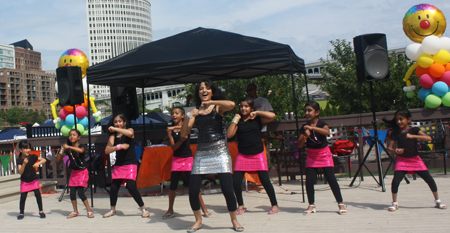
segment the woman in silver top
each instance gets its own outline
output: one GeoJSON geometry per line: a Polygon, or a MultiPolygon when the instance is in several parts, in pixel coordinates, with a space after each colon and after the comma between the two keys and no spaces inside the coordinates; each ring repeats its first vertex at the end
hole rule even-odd
{"type": "Polygon", "coordinates": [[[195,123],[199,131],[197,151],[195,155],[190,181],[189,190],[189,198],[192,211],[193,210],[196,220],[193,226],[188,229],[187,232],[194,232],[201,228],[202,224],[202,217],[200,208],[199,195],[202,180],[202,176],[206,174],[217,174],[220,181],[221,188],[226,201],[228,210],[230,215],[234,230],[240,232],[244,230],[237,220],[237,205],[233,190],[232,169],[232,162],[222,124],[222,114],[235,108],[235,103],[231,101],[226,100],[220,90],[209,80],[205,79],[197,83],[194,96],[195,102],[197,108],[186,114],[186,118],[182,125],[181,134],[181,138],[187,138],[190,133],[191,129],[195,123]]]}

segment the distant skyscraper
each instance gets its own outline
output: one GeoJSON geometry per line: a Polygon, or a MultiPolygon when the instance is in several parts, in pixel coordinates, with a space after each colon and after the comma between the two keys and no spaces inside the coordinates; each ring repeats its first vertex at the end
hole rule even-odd
{"type": "MultiPolygon", "coordinates": [[[[89,55],[90,65],[94,65],[103,61],[110,59],[135,48],[141,45],[152,41],[151,6],[149,0],[86,0],[87,18],[89,37],[89,55]]],[[[93,95],[97,97],[109,97],[109,86],[94,85],[93,95]]]]}
{"type": "Polygon", "coordinates": [[[15,53],[14,46],[12,45],[0,44],[0,68],[15,68],[15,53]]]}

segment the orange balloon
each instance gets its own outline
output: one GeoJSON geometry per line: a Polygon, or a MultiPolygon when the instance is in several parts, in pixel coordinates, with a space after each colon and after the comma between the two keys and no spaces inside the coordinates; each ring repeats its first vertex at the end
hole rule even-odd
{"type": "Polygon", "coordinates": [[[423,74],[428,74],[429,72],[429,68],[424,68],[420,66],[419,65],[416,69],[416,76],[420,78],[423,74]]]}
{"type": "Polygon", "coordinates": [[[88,106],[88,101],[86,97],[84,100],[84,103],[81,104],[81,106],[85,107],[87,110],[88,106]]]}
{"type": "Polygon", "coordinates": [[[445,66],[439,63],[434,63],[429,67],[429,71],[430,75],[436,78],[441,78],[445,71],[445,66]]]}
{"type": "Polygon", "coordinates": [[[73,113],[73,106],[65,106],[61,108],[65,109],[67,112],[72,113],[73,113]]]}
{"type": "Polygon", "coordinates": [[[447,63],[445,66],[445,71],[450,71],[450,63],[447,63]]]}

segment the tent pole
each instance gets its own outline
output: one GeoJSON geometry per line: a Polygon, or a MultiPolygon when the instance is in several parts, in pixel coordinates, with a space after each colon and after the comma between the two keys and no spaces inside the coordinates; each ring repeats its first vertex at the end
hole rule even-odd
{"type": "Polygon", "coordinates": [[[142,142],[143,149],[146,145],[147,147],[146,142],[146,136],[145,119],[145,114],[144,116],[145,110],[145,106],[144,91],[145,87],[144,89],[144,81],[142,78],[142,108],[143,112],[142,110],[143,118],[143,144],[142,142]]]}
{"type": "Polygon", "coordinates": [[[309,94],[308,86],[306,85],[308,85],[308,81],[307,78],[306,73],[303,73],[303,74],[305,78],[305,83],[307,98],[308,103],[310,101],[309,94]]]}
{"type": "MultiPolygon", "coordinates": [[[[90,103],[89,84],[87,80],[86,80],[87,86],[87,98],[88,122],[88,148],[88,155],[91,161],[92,158],[91,151],[91,138],[90,119],[90,107],[91,109],[90,103]]],[[[92,173],[92,171],[90,171],[89,174],[89,178],[91,181],[91,188],[90,186],[91,192],[91,207],[94,207],[93,200],[93,187],[94,177],[92,173]]],[[[85,77],[86,79],[87,79],[87,77],[85,77]]],[[[89,169],[88,170],[89,172],[89,169]]]]}
{"type": "MultiPolygon", "coordinates": [[[[293,100],[293,104],[295,115],[296,125],[296,131],[297,139],[299,136],[299,128],[298,115],[297,104],[297,100],[295,92],[295,86],[293,69],[292,64],[292,60],[290,63],[290,72],[292,84],[293,100]]],[[[304,189],[303,178],[303,167],[302,160],[301,156],[299,157],[300,163],[301,182],[302,190],[302,197],[304,203],[305,201],[304,189]]]]}

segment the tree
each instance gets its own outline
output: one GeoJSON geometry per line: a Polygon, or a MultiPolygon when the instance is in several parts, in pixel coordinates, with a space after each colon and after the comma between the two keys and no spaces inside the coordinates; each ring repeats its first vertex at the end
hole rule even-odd
{"type": "Polygon", "coordinates": [[[21,122],[27,122],[27,115],[28,115],[25,110],[25,108],[15,107],[12,108],[6,111],[5,118],[5,119],[8,123],[17,124],[21,122]]]}
{"type": "MultiPolygon", "coordinates": [[[[362,83],[357,80],[356,69],[356,58],[351,43],[344,40],[338,39],[330,42],[333,48],[329,51],[329,55],[334,62],[325,61],[324,59],[320,59],[325,65],[327,69],[323,73],[323,80],[313,82],[321,86],[322,90],[326,91],[329,95],[329,104],[338,107],[341,114],[347,114],[366,113],[372,111],[371,96],[369,83],[362,83]]],[[[402,56],[398,56],[394,53],[389,54],[390,79],[385,81],[377,81],[372,83],[373,85],[375,105],[375,111],[383,111],[396,110],[402,108],[416,108],[421,107],[425,104],[417,96],[418,89],[415,91],[416,97],[408,99],[403,89],[405,85],[403,78],[408,69],[411,65],[411,62],[407,60],[402,56]]],[[[413,85],[419,86],[417,77],[414,74],[411,78],[413,85]]]]}

